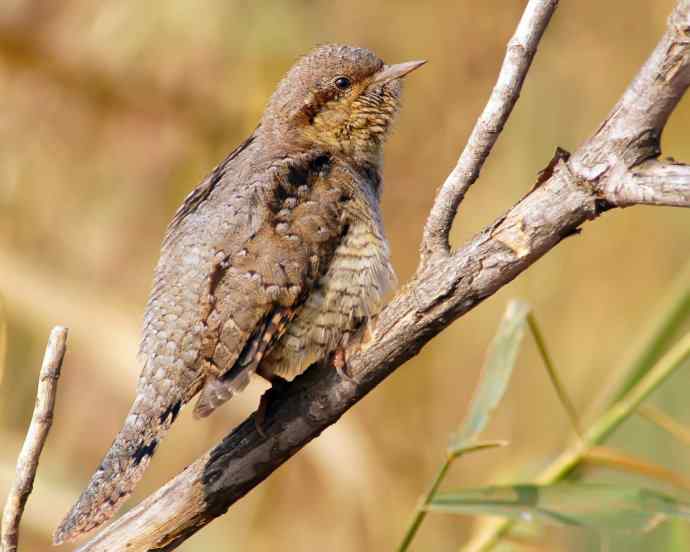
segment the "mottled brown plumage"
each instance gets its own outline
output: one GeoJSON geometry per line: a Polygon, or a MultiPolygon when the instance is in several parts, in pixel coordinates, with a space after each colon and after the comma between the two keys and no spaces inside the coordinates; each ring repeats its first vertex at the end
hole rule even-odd
{"type": "Polygon", "coordinates": [[[56,544],[73,538],[107,521],[133,490],[166,430],[174,421],[181,407],[199,393],[194,414],[204,417],[245,387],[254,372],[271,379],[276,375],[291,378],[340,347],[345,339],[379,309],[382,296],[394,280],[379,210],[381,152],[384,138],[399,105],[400,77],[422,64],[418,62],[387,66],[369,50],[327,44],[304,56],[280,83],[253,135],[234,151],[187,198],[168,227],[145,316],[140,355],[142,367],[137,396],[122,429],[80,499],[54,534],[56,544]]]}

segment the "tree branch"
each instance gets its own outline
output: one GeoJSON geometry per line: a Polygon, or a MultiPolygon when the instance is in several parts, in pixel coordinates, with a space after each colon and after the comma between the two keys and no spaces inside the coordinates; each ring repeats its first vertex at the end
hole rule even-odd
{"type": "MultiPolygon", "coordinates": [[[[690,0],[679,0],[668,21],[667,30],[651,55],[617,104],[594,134],[578,150],[569,161],[569,165],[576,176],[594,188],[604,200],[616,206],[617,194],[616,190],[623,189],[621,199],[632,194],[631,186],[620,181],[632,178],[630,171],[638,165],[659,155],[660,136],[668,119],[690,84],[690,0]]],[[[624,205],[628,206],[633,204],[630,198],[624,205]]],[[[657,179],[656,189],[662,187],[657,179]]]]}
{"type": "Polygon", "coordinates": [[[496,83],[486,106],[476,123],[465,147],[455,167],[446,179],[439,191],[425,226],[421,248],[422,262],[419,266],[424,267],[435,257],[448,255],[450,250],[448,235],[459,206],[469,188],[477,179],[484,163],[500,134],[519,96],[526,75],[530,67],[539,42],[558,4],[558,0],[533,1],[528,3],[514,35],[508,43],[504,60],[496,83]]]}
{"type": "MultiPolygon", "coordinates": [[[[348,363],[352,381],[341,378],[332,367],[315,365],[271,401],[264,424],[265,438],[258,434],[252,416],[192,465],[85,545],[80,551],[171,550],[232,505],[331,424],[449,324],[505,285],[565,238],[577,233],[582,224],[618,204],[608,191],[621,186],[618,179],[627,178],[628,171],[643,172],[639,164],[658,155],[658,141],[663,126],[687,88],[690,77],[690,0],[681,0],[669,21],[669,28],[652,55],[599,130],[569,159],[560,153],[541,174],[535,187],[519,202],[455,253],[448,250],[447,236],[454,214],[467,188],[473,182],[515,102],[538,41],[557,2],[531,0],[515,35],[524,38],[523,47],[509,46],[498,83],[454,172],[442,187],[426,225],[420,266],[414,279],[402,288],[373,324],[371,339],[348,348],[348,363]]],[[[683,189],[683,182],[670,179],[665,185],[683,189]]]]}
{"type": "Polygon", "coordinates": [[[8,494],[3,512],[0,543],[2,552],[16,552],[19,538],[19,526],[27,500],[31,492],[41,453],[52,423],[57,385],[66,348],[67,328],[57,326],[51,332],[40,372],[36,402],[28,432],[17,462],[16,471],[16,478],[8,494]]]}
{"type": "Polygon", "coordinates": [[[690,166],[680,163],[651,160],[637,166],[621,175],[610,179],[611,185],[605,192],[607,200],[619,207],[623,207],[640,204],[674,206],[679,207],[690,207],[690,166]]]}

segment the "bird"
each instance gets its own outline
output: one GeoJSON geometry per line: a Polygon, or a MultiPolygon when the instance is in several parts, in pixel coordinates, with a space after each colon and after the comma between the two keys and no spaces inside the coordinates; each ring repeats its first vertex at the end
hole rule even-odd
{"type": "Polygon", "coordinates": [[[245,388],[254,373],[274,384],[296,377],[314,363],[327,361],[380,311],[383,296],[396,282],[380,211],[382,148],[400,106],[402,78],[426,62],[416,61],[387,65],[369,49],[328,43],[317,47],[299,59],[276,87],[254,132],[222,161],[183,201],[167,228],[145,313],[138,359],[141,369],[135,398],[122,427],[83,493],[53,534],[56,545],[74,539],[109,520],[131,494],[162,439],[186,403],[198,395],[193,414],[202,419],[245,388]]]}

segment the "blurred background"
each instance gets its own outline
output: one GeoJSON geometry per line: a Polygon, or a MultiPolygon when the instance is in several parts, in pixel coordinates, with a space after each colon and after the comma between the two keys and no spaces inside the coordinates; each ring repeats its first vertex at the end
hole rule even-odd
{"type": "MultiPolygon", "coordinates": [[[[50,533],[81,491],[118,430],[132,399],[139,369],[135,361],[141,319],[164,228],[184,196],[254,127],[274,86],[298,56],[321,42],[342,42],[370,47],[389,63],[424,58],[431,61],[407,80],[402,114],[386,149],[384,219],[401,283],[416,267],[421,230],[436,190],[452,167],[491,88],[525,2],[438,1],[431,3],[383,0],[263,2],[170,0],[163,2],[65,0],[61,2],[2,0],[0,13],[0,294],[7,335],[5,372],[0,390],[0,498],[4,497],[31,413],[40,361],[51,326],[62,323],[70,328],[69,347],[60,384],[56,416],[24,519],[21,548],[24,552],[48,550],[50,533]]],[[[584,411],[634,346],[666,291],[687,260],[690,247],[690,216],[682,209],[637,207],[609,213],[568,239],[511,284],[448,329],[342,419],[222,517],[181,546],[180,550],[391,550],[399,542],[417,500],[442,460],[447,439],[466,411],[487,346],[508,300],[517,296],[533,304],[562,377],[579,410],[584,411]]],[[[457,246],[526,194],[558,145],[572,152],[598,126],[660,38],[673,0],[580,0],[561,4],[543,40],[516,109],[478,181],[461,208],[452,239],[457,246]]],[[[569,424],[550,386],[532,343],[527,343],[506,396],[484,437],[510,440],[510,447],[466,457],[454,466],[447,488],[526,479],[553,458],[566,442],[569,424]]],[[[202,423],[186,411],[160,448],[129,506],[159,487],[254,410],[265,385],[259,382],[202,423]]],[[[690,452],[640,418],[632,418],[611,440],[612,445],[685,474],[690,468],[690,452]]],[[[476,518],[429,516],[412,548],[416,550],[455,550],[471,536],[476,518]]],[[[618,535],[607,540],[607,550],[669,550],[672,542],[689,542],[690,527],[675,521],[646,534],[618,535]]],[[[663,136],[664,155],[690,161],[690,101],[685,99],[674,114],[663,136]]],[[[598,535],[578,530],[547,529],[538,550],[604,550],[598,535]]],[[[653,397],[679,420],[690,424],[689,373],[686,369],[653,397]]]]}

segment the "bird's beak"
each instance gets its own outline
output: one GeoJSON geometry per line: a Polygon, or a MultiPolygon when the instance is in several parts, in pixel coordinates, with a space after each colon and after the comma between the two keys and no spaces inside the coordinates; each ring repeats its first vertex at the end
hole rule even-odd
{"type": "Polygon", "coordinates": [[[382,84],[397,79],[401,78],[411,72],[425,64],[427,60],[421,60],[417,61],[413,61],[390,65],[386,65],[375,75],[371,84],[382,84]]]}

